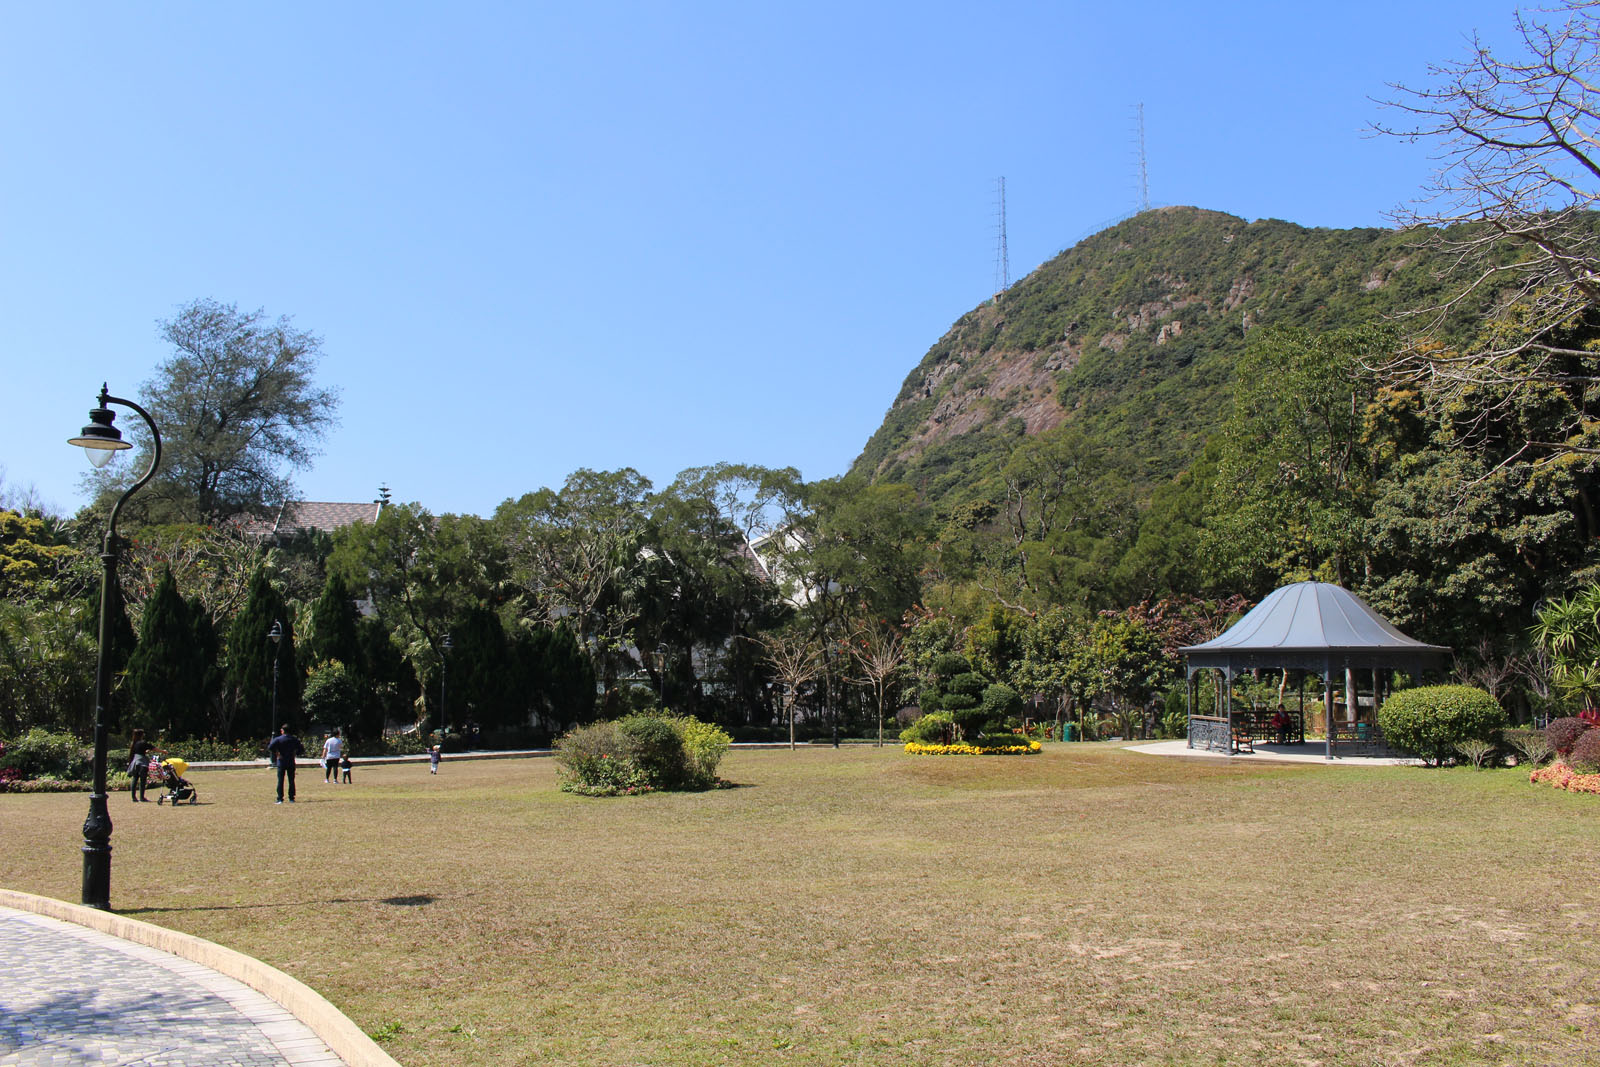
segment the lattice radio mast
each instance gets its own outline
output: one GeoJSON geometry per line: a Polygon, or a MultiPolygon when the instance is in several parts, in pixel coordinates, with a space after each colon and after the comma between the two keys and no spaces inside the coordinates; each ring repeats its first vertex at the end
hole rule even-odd
{"type": "Polygon", "coordinates": [[[1002,175],[998,180],[997,237],[997,244],[995,268],[995,296],[1009,288],[1009,265],[1007,241],[1005,191],[1005,179],[1002,175]]]}
{"type": "Polygon", "coordinates": [[[1137,155],[1140,202],[1140,211],[1148,211],[1150,207],[1148,188],[1147,160],[1145,146],[1144,110],[1142,102],[1135,106],[1136,113],[1137,155]]]}

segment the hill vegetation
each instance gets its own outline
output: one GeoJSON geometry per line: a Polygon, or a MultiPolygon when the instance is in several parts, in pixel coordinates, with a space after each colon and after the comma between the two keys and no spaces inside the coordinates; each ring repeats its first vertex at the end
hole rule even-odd
{"type": "MultiPolygon", "coordinates": [[[[1383,319],[1438,300],[1442,263],[1423,233],[1376,229],[1310,229],[1278,220],[1247,221],[1230,215],[1185,206],[1147,211],[1083,241],[958,320],[908,375],[882,426],[866,444],[852,471],[876,480],[909,482],[937,507],[955,505],[994,493],[1004,461],[1022,437],[1072,424],[1136,485],[1140,500],[1188,468],[1230,413],[1235,367],[1256,333],[1264,328],[1321,331],[1383,319]]],[[[1448,327],[1456,338],[1470,331],[1470,309],[1462,307],[1448,327]]]]}

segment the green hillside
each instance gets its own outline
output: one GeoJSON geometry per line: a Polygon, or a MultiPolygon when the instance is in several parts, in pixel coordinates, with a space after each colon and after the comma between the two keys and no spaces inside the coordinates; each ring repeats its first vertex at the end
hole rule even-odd
{"type": "Polygon", "coordinates": [[[1179,206],[1144,212],[1081,242],[959,320],[910,373],[879,430],[870,438],[852,470],[876,480],[908,481],[936,505],[950,505],[984,494],[986,484],[1021,436],[1073,421],[1135,485],[1147,490],[1183,471],[1230,409],[1233,368],[1253,335],[1264,327],[1326,328],[1350,325],[1428,303],[1437,290],[1431,256],[1419,246],[1426,235],[1382,229],[1310,229],[1277,220],[1248,221],[1221,213],[1179,206]]]}

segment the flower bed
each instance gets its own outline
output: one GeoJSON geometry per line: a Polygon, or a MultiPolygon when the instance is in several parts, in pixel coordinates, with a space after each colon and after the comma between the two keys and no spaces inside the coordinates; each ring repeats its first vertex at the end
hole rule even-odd
{"type": "Polygon", "coordinates": [[[1042,745],[1035,740],[1024,743],[995,746],[977,746],[966,743],[936,744],[911,742],[906,744],[905,751],[910,754],[927,755],[1026,755],[1038,753],[1042,750],[1042,745]]]}
{"type": "Polygon", "coordinates": [[[1573,792],[1600,795],[1600,774],[1579,774],[1566,764],[1558,762],[1544,767],[1534,769],[1530,775],[1530,782],[1547,784],[1553,787],[1573,792]]]}

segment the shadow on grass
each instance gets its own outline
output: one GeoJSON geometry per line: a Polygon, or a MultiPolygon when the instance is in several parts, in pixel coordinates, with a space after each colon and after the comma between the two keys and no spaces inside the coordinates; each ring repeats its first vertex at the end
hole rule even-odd
{"type": "Polygon", "coordinates": [[[360,903],[377,903],[400,907],[418,907],[432,904],[441,898],[426,894],[378,898],[330,898],[303,901],[181,907],[153,907],[116,909],[116,914],[134,916],[150,914],[219,911],[242,911],[278,908],[300,908],[318,905],[360,903]]]}

